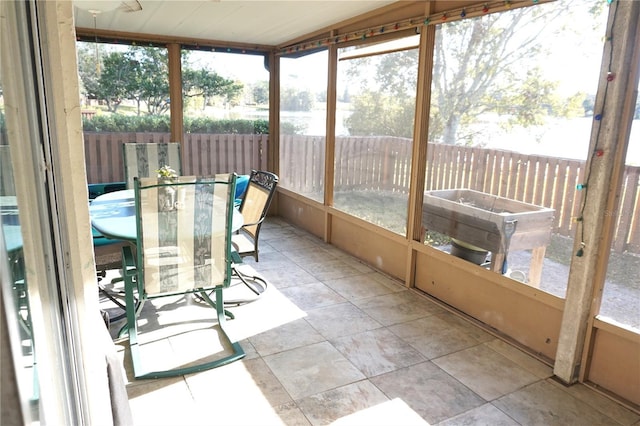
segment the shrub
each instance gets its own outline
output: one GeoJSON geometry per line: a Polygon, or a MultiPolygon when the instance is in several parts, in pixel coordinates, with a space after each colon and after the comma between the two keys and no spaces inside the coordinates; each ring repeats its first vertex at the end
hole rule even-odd
{"type": "MultiPolygon", "coordinates": [[[[116,114],[98,115],[91,118],[83,118],[83,131],[98,132],[170,132],[170,116],[132,116],[116,114]]],[[[186,133],[243,134],[269,134],[269,120],[219,120],[203,117],[185,118],[184,129],[186,133]]]]}

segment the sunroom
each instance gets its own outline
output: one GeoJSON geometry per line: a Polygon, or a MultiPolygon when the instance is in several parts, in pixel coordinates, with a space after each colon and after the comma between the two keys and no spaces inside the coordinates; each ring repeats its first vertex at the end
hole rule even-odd
{"type": "MultiPolygon", "coordinates": [[[[640,61],[640,4],[633,1],[532,1],[208,2],[141,2],[3,2],[2,55],[3,116],[1,145],[8,145],[12,156],[2,155],[2,196],[16,200],[24,258],[2,268],[5,323],[19,328],[4,304],[20,311],[23,299],[14,300],[16,273],[26,280],[33,343],[39,350],[37,378],[16,359],[18,402],[25,404],[39,391],[34,418],[94,423],[109,399],[106,378],[99,378],[101,351],[96,343],[94,317],[99,310],[90,223],[85,194],[87,185],[123,182],[122,143],[180,142],[184,175],[247,174],[253,169],[275,172],[280,179],[268,218],[334,249],[552,369],[553,379],[565,386],[580,384],[638,414],[640,403],[640,119],[637,96],[640,61]],[[119,91],[127,79],[113,63],[125,59],[140,66],[164,91],[143,95],[119,91]],[[228,86],[207,92],[195,75],[217,76],[228,86]]],[[[3,203],[4,245],[9,246],[10,212],[3,203]]],[[[11,340],[14,357],[35,358],[32,352],[11,340]]],[[[267,255],[253,266],[261,272],[270,259],[267,255]]],[[[34,419],[22,404],[24,421],[34,419]]]]}

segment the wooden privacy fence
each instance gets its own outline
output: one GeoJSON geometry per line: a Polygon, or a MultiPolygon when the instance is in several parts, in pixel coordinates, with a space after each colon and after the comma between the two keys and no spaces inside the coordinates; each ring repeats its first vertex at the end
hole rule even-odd
{"type": "MultiPolygon", "coordinates": [[[[266,148],[269,135],[241,134],[185,134],[182,156],[183,174],[204,176],[235,171],[239,174],[249,174],[252,169],[266,169],[266,148]]],[[[85,158],[88,183],[95,183],[124,181],[124,176],[122,152],[122,144],[127,142],[148,143],[170,142],[170,133],[128,133],[84,132],[85,158]]]]}
{"type": "MultiPolygon", "coordinates": [[[[554,232],[572,237],[576,228],[572,219],[580,215],[582,196],[576,187],[583,175],[584,161],[536,155],[527,155],[508,151],[428,143],[426,190],[467,188],[511,199],[555,209],[554,232]]],[[[338,137],[336,141],[335,168],[335,191],[383,191],[407,194],[409,190],[411,151],[411,140],[397,137],[338,137]]],[[[253,169],[267,169],[266,154],[268,135],[212,134],[186,134],[183,152],[183,174],[208,175],[223,172],[235,171],[239,174],[247,174],[253,169]]],[[[324,186],[324,137],[288,135],[282,137],[280,147],[281,185],[303,194],[322,193],[324,186]]],[[[84,141],[88,183],[116,182],[125,180],[122,165],[122,144],[126,142],[170,142],[170,133],[112,133],[84,132],[84,141]]],[[[618,210],[600,212],[617,219],[613,247],[616,252],[628,251],[640,254],[640,166],[625,166],[618,210]]],[[[13,185],[8,179],[12,174],[2,173],[0,192],[4,195],[13,195],[13,185]]],[[[10,170],[8,150],[0,151],[0,166],[2,171],[10,170]]],[[[6,139],[0,135],[0,145],[4,145],[6,139]]]]}
{"type": "MultiPolygon", "coordinates": [[[[434,190],[466,188],[528,203],[555,209],[554,232],[566,236],[573,236],[576,229],[574,219],[580,215],[582,195],[576,188],[582,178],[585,161],[535,155],[521,154],[509,151],[429,143],[428,148],[425,190],[434,190]]],[[[334,191],[383,191],[407,194],[409,190],[411,152],[411,140],[397,137],[337,137],[336,141],[334,191]]],[[[287,170],[281,180],[283,186],[302,193],[322,192],[324,171],[320,158],[324,158],[324,138],[308,136],[287,136],[282,138],[280,146],[282,170],[287,170]]],[[[619,211],[601,213],[616,216],[616,229],[613,250],[620,252],[627,250],[637,254],[640,250],[640,166],[625,166],[619,211]]]]}

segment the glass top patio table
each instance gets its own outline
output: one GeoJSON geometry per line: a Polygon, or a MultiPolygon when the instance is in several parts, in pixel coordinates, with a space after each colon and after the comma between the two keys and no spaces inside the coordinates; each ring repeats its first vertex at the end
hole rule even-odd
{"type": "MultiPolygon", "coordinates": [[[[134,190],[129,188],[128,190],[115,191],[101,195],[94,199],[89,206],[92,226],[103,235],[108,238],[135,242],[137,235],[134,190]]],[[[233,214],[232,233],[241,228],[244,223],[243,215],[234,207],[233,214]]]]}
{"type": "Polygon", "coordinates": [[[2,227],[5,240],[6,248],[7,252],[10,253],[14,252],[22,248],[23,242],[21,233],[21,229],[19,225],[9,225],[3,224],[2,227]]]}
{"type": "Polygon", "coordinates": [[[16,197],[14,196],[0,196],[0,213],[3,233],[7,252],[11,253],[22,248],[23,243],[20,225],[16,197]]]}

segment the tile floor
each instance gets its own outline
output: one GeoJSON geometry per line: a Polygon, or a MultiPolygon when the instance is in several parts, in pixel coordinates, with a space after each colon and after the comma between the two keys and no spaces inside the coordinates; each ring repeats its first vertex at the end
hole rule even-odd
{"type": "MultiPolygon", "coordinates": [[[[127,392],[136,425],[327,425],[640,425],[640,416],[582,385],[567,387],[553,380],[551,368],[449,312],[420,295],[302,231],[272,217],[262,228],[260,263],[246,258],[246,271],[257,270],[271,285],[258,301],[229,309],[237,316],[227,324],[231,334],[240,341],[247,354],[243,360],[206,372],[168,379],[133,381],[126,339],[114,339],[126,372],[127,392]]],[[[140,327],[144,333],[143,356],[151,366],[166,367],[225,353],[225,346],[217,335],[214,322],[206,319],[213,311],[188,297],[145,305],[140,327]],[[178,324],[173,327],[158,327],[169,322],[178,324]]],[[[232,292],[247,290],[241,285],[230,290],[225,298],[232,298],[232,292]]],[[[112,324],[112,336],[119,324],[112,324]]]]}

